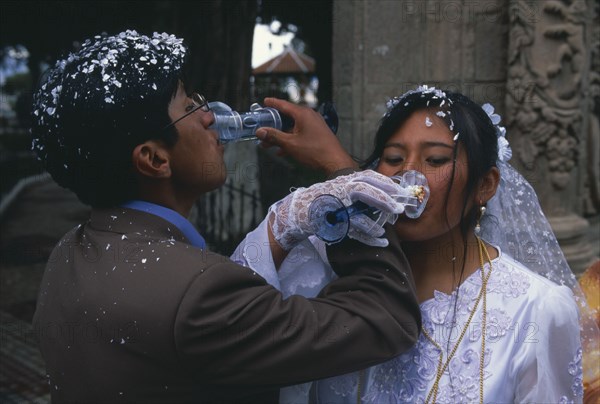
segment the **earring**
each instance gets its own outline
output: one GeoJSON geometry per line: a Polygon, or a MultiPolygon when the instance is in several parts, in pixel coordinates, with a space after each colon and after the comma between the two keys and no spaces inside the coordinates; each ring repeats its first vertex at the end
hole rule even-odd
{"type": "Polygon", "coordinates": [[[486,207],[482,205],[481,205],[479,209],[479,214],[474,231],[475,234],[478,235],[480,234],[481,230],[480,222],[486,211],[486,207]]]}

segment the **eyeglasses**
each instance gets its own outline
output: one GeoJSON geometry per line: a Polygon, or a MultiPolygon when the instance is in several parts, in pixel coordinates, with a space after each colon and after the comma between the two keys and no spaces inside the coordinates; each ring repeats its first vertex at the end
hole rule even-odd
{"type": "Polygon", "coordinates": [[[170,128],[178,122],[200,109],[205,112],[210,112],[210,107],[208,104],[208,102],[204,96],[194,91],[191,96],[193,107],[193,109],[164,127],[163,130],[170,128]]]}

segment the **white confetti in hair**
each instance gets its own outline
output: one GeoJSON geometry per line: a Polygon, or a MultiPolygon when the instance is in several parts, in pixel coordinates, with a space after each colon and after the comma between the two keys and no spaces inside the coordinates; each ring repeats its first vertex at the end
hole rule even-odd
{"type": "MultiPolygon", "coordinates": [[[[75,53],[70,54],[66,59],[58,61],[54,68],[57,73],[61,73],[67,65],[74,63],[78,64],[78,72],[85,74],[92,74],[99,69],[102,82],[106,82],[105,91],[105,103],[115,103],[111,93],[122,87],[122,83],[136,77],[127,77],[136,75],[144,76],[145,66],[158,64],[159,59],[163,61],[165,69],[181,69],[186,49],[183,44],[183,40],[165,33],[154,33],[152,39],[133,30],[128,30],[117,35],[108,37],[94,36],[95,41],[87,40],[83,43],[81,49],[75,53]],[[135,69],[126,69],[126,64],[120,61],[120,54],[130,48],[144,52],[139,58],[140,63],[134,62],[135,69]],[[164,57],[169,54],[173,57],[164,57]]],[[[56,109],[60,103],[60,96],[62,88],[62,84],[56,83],[56,87],[51,90],[52,98],[40,97],[36,110],[41,110],[42,114],[52,108],[56,109]]],[[[152,85],[153,90],[157,90],[156,85],[152,85]]],[[[77,72],[70,76],[76,78],[77,72]]]]}
{"type": "MultiPolygon", "coordinates": [[[[36,118],[36,125],[45,129],[44,137],[57,137],[56,142],[62,146],[60,131],[62,106],[70,105],[94,99],[108,107],[131,101],[129,98],[131,86],[134,82],[141,90],[137,96],[143,99],[145,94],[160,90],[155,83],[155,76],[170,77],[179,73],[185,60],[186,49],[182,39],[165,33],[154,33],[152,37],[139,34],[133,30],[128,30],[113,36],[96,36],[83,42],[79,49],[64,59],[57,62],[47,75],[44,83],[34,97],[33,113],[36,118]],[[78,91],[71,92],[69,96],[64,96],[65,88],[71,89],[81,87],[78,91]]],[[[44,149],[44,139],[34,138],[33,149],[40,152],[44,149]]]]}
{"type": "MultiPolygon", "coordinates": [[[[425,85],[419,85],[416,89],[410,90],[399,96],[393,97],[386,102],[387,111],[384,115],[384,117],[389,115],[392,109],[397,106],[400,102],[410,95],[415,94],[422,94],[423,97],[426,94],[433,94],[432,99],[441,99],[440,107],[444,105],[447,98],[446,94],[443,90],[435,88],[436,87],[425,85]]],[[[409,102],[405,102],[403,106],[408,106],[409,102]]],[[[429,100],[426,105],[429,106],[429,100]]],[[[449,104],[452,103],[448,99],[449,104]]]]}

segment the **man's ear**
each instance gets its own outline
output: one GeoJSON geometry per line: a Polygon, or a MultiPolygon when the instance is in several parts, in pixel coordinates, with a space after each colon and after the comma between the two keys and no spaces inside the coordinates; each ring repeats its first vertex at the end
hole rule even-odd
{"type": "Polygon", "coordinates": [[[495,194],[500,180],[500,175],[499,171],[497,167],[492,167],[481,179],[475,202],[484,204],[488,202],[495,194]]]}
{"type": "Polygon", "coordinates": [[[135,147],[132,154],[132,158],[134,169],[141,175],[153,178],[169,178],[171,175],[170,160],[170,156],[167,150],[160,144],[154,141],[147,141],[135,147]]]}

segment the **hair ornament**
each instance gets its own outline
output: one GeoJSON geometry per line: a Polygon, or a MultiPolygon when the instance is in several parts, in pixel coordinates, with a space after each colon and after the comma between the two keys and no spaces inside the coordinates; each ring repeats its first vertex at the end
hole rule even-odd
{"type": "Polygon", "coordinates": [[[499,125],[501,118],[499,114],[494,113],[494,108],[491,104],[487,103],[482,105],[482,109],[486,112],[495,128],[498,139],[498,160],[506,162],[512,157],[512,151],[509,144],[508,140],[506,138],[506,131],[505,127],[499,125]]]}

